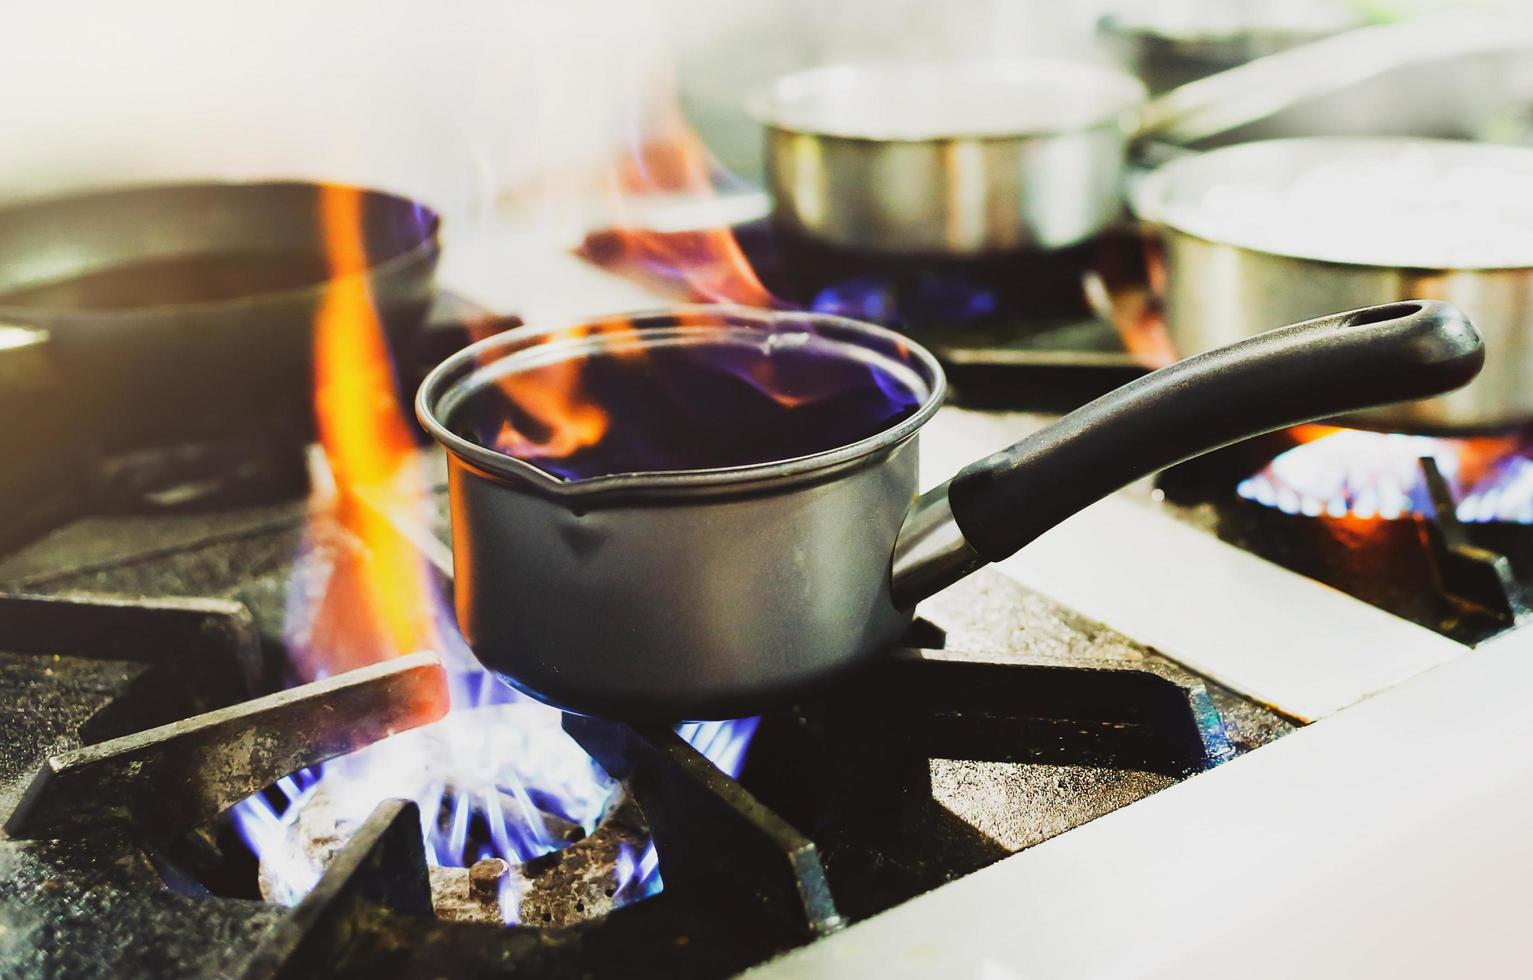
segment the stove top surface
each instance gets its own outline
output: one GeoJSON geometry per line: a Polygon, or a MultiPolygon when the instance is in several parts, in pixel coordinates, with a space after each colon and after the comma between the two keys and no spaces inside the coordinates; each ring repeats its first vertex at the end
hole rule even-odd
{"type": "MultiPolygon", "coordinates": [[[[220,813],[253,792],[423,719],[400,715],[399,705],[438,686],[443,667],[427,653],[291,687],[292,600],[359,547],[345,536],[314,533],[329,506],[321,473],[260,497],[214,496],[197,505],[68,512],[55,529],[0,552],[0,765],[0,894],[7,918],[0,973],[30,975],[436,976],[531,970],[557,975],[730,975],[749,968],[818,975],[854,947],[864,972],[887,960],[862,946],[890,922],[941,921],[954,937],[1008,903],[988,890],[1029,854],[1045,869],[1065,850],[1090,864],[1095,839],[1134,836],[1163,810],[1186,815],[1192,796],[1219,810],[1222,827],[1263,827],[1268,840],[1293,815],[1269,791],[1219,795],[1206,782],[1270,756],[1281,770],[1288,734],[1308,720],[1362,715],[1352,707],[1483,644],[1504,660],[1522,619],[1439,590],[1424,599],[1410,582],[1358,597],[1320,583],[1339,563],[1305,531],[1248,529],[1303,518],[1255,512],[1219,482],[1188,475],[1134,488],[1091,507],[1007,561],[926,602],[906,648],[858,682],[763,717],[736,779],[674,731],[566,718],[561,726],[619,782],[595,832],[568,826],[567,845],[516,867],[428,868],[415,804],[377,800],[325,848],[326,871],[293,905],[263,900],[259,867],[220,813]],[[654,843],[664,887],[615,910],[634,851],[654,843]],[[524,925],[502,925],[493,882],[518,881],[524,925]]],[[[944,409],[922,435],[926,485],[1045,421],[1044,417],[944,409]]],[[[397,535],[450,585],[447,513],[441,458],[423,451],[416,464],[433,490],[430,517],[391,522],[397,535]]],[[[1236,906],[1263,907],[1278,867],[1246,875],[1236,836],[1209,834],[1222,842],[1188,883],[1217,880],[1236,906]]],[[[1016,405],[1017,368],[1037,371],[1037,356],[1003,357],[981,341],[962,391],[972,404],[1016,405]]],[[[587,284],[616,308],[652,307],[654,299],[574,259],[536,251],[557,281],[587,284]]],[[[1140,371],[1114,355],[1032,407],[1056,413],[1103,385],[1104,371],[1140,371]]],[[[1357,572],[1369,583],[1402,581],[1389,550],[1357,572]]],[[[1117,943],[1134,937],[1115,902],[1103,903],[1117,943]]],[[[497,301],[488,271],[474,294],[497,301]]],[[[1438,587],[1442,570],[1415,569],[1438,587]]],[[[1092,928],[1084,912],[1070,934],[1092,928]]]]}

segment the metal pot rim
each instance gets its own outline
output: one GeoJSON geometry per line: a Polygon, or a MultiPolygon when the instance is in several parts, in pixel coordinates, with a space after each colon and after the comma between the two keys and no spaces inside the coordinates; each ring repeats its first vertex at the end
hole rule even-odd
{"type": "Polygon", "coordinates": [[[1533,152],[1524,147],[1422,137],[1323,135],[1279,138],[1242,143],[1179,157],[1151,171],[1133,185],[1127,197],[1131,210],[1139,220],[1206,242],[1267,256],[1274,256],[1310,263],[1370,270],[1410,269],[1430,273],[1523,271],[1533,267],[1533,252],[1526,262],[1455,265],[1375,262],[1309,254],[1299,251],[1268,248],[1221,236],[1213,236],[1193,229],[1173,216],[1173,199],[1180,183],[1192,180],[1187,176],[1245,158],[1313,148],[1320,149],[1359,146],[1375,148],[1424,146],[1445,148],[1445,152],[1507,154],[1533,161],[1533,152]]]}
{"type": "Polygon", "coordinates": [[[632,314],[621,314],[544,327],[513,329],[466,346],[435,367],[420,385],[414,406],[421,425],[449,452],[481,474],[500,481],[521,484],[556,496],[587,498],[605,494],[686,495],[703,492],[757,488],[764,484],[798,483],[801,479],[827,476],[905,441],[930,419],[943,400],[947,385],[940,364],[928,350],[892,330],[831,314],[791,311],[774,311],[727,305],[681,305],[632,314]],[[581,353],[577,347],[604,343],[573,331],[622,322],[640,329],[685,331],[723,327],[773,330],[800,323],[822,338],[820,331],[832,331],[839,336],[825,338],[878,355],[874,342],[901,352],[928,387],[917,410],[900,422],[858,441],[809,455],[742,466],[618,474],[573,481],[561,479],[527,462],[481,446],[450,431],[442,405],[475,379],[475,369],[531,349],[569,340],[565,356],[581,353]]]}
{"type": "Polygon", "coordinates": [[[895,144],[1004,141],[1075,134],[1104,129],[1131,130],[1130,116],[1149,97],[1143,83],[1127,72],[1081,60],[1063,58],[1029,57],[980,59],[953,62],[931,61],[877,61],[840,63],[802,70],[778,77],[752,90],[746,98],[746,110],[759,124],[783,133],[852,142],[895,144]],[[870,74],[914,71],[970,73],[994,72],[998,80],[1015,82],[1069,73],[1081,79],[1091,76],[1104,87],[1103,102],[1109,107],[1088,115],[1080,122],[1062,126],[977,127],[971,131],[934,128],[931,132],[919,134],[853,130],[837,125],[809,125],[784,108],[784,91],[870,74]],[[1109,98],[1108,86],[1122,89],[1118,98],[1109,98]]]}

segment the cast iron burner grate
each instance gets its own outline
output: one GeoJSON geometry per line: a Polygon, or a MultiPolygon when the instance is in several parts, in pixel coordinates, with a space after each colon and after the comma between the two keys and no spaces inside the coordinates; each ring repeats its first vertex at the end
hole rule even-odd
{"type": "MultiPolygon", "coordinates": [[[[428,654],[406,657],[262,697],[247,696],[262,672],[257,629],[245,607],[223,600],[2,596],[0,605],[0,684],[7,690],[0,732],[0,804],[7,810],[0,893],[37,921],[4,951],[6,976],[143,974],[264,977],[466,975],[514,968],[560,975],[617,974],[731,974],[1010,853],[932,802],[929,771],[912,783],[905,771],[936,756],[1121,767],[1181,778],[1231,757],[1237,749],[1203,685],[1120,660],[1069,662],[912,649],[817,703],[766,717],[742,782],[726,777],[672,731],[566,716],[564,726],[624,787],[641,811],[660,852],[664,892],[599,919],[564,928],[486,926],[436,920],[414,803],[383,803],[330,863],[317,887],[291,912],[253,901],[214,897],[178,872],[208,847],[207,821],[234,801],[282,776],[416,723],[402,712],[441,687],[441,668],[428,654]]],[[[942,634],[929,627],[917,634],[928,643],[942,634]]]]}

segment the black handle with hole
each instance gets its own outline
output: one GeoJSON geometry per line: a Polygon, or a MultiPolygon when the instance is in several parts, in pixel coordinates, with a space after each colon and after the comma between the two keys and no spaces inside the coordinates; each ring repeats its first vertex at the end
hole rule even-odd
{"type": "Polygon", "coordinates": [[[1409,301],[1331,315],[1272,330],[1232,345],[1189,358],[1145,376],[1086,405],[1017,444],[964,468],[950,481],[949,500],[953,516],[971,547],[988,561],[1000,561],[1091,502],[1153,472],[1238,441],[1281,428],[1386,404],[1435,396],[1463,386],[1477,374],[1485,360],[1481,338],[1467,318],[1454,307],[1436,301],[1409,301]]]}

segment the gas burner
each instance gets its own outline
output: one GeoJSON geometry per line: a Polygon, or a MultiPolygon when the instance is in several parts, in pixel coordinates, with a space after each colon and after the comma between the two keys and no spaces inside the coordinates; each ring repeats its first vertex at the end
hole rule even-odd
{"type": "Polygon", "coordinates": [[[149,841],[168,842],[277,778],[426,720],[442,711],[442,674],[434,657],[416,655],[251,700],[236,701],[256,671],[257,643],[248,611],[234,603],[191,600],[118,600],[0,595],[0,649],[58,660],[62,649],[71,657],[128,664],[128,688],[92,713],[74,735],[79,743],[50,755],[24,788],[6,820],[5,831],[12,839],[75,837],[106,825],[126,822],[149,841]]]}
{"type": "MultiPolygon", "coordinates": [[[[516,944],[513,962],[528,969],[611,969],[617,941],[630,942],[634,928],[675,927],[678,902],[690,935],[725,934],[725,945],[650,941],[631,951],[656,970],[738,969],[766,950],[786,948],[839,929],[845,922],[830,853],[803,835],[745,786],[726,775],[675,732],[565,715],[564,728],[624,785],[623,801],[593,837],[528,863],[514,876],[543,902],[553,893],[538,893],[538,879],[559,866],[593,867],[583,849],[617,821],[641,814],[654,829],[669,901],[643,922],[602,917],[625,886],[608,882],[597,899],[575,887],[575,904],[597,903],[563,920],[552,906],[523,919],[530,925],[581,925],[579,945],[516,944]]],[[[1185,687],[1147,672],[1106,663],[1081,668],[914,650],[899,655],[876,688],[905,709],[935,699],[957,714],[992,708],[1022,725],[1015,732],[1050,757],[1070,756],[1076,749],[1112,754],[1126,747],[1145,766],[1183,774],[1217,764],[1236,752],[1216,709],[1201,686],[1185,687]],[[1094,751],[1091,741],[1108,738],[1094,751]]],[[[420,934],[420,919],[435,903],[438,919],[475,919],[443,903],[440,876],[430,869],[418,830],[422,817],[413,802],[382,802],[336,851],[323,874],[284,927],[272,931],[252,956],[249,976],[301,976],[333,971],[339,963],[375,962],[407,975],[479,963],[490,947],[487,934],[465,933],[452,953],[439,932],[420,934]],[[394,915],[370,913],[379,903],[394,915]]],[[[855,882],[868,870],[847,851],[844,894],[854,907],[871,900],[855,882]]],[[[486,893],[477,885],[507,871],[481,863],[466,871],[469,895],[486,893]]]]}
{"type": "MultiPolygon", "coordinates": [[[[434,812],[420,811],[433,907],[442,920],[565,926],[600,917],[645,893],[627,885],[622,865],[649,845],[643,815],[622,790],[601,774],[598,779],[607,791],[592,831],[561,813],[562,807],[492,788],[498,796],[476,795],[470,787],[447,784],[439,793],[434,812]],[[511,827],[520,832],[521,840],[509,840],[511,827]],[[450,845],[458,847],[458,854],[441,854],[450,845]]],[[[481,739],[505,732],[505,726],[477,716],[484,710],[453,713],[442,721],[379,743],[348,758],[346,769],[366,772],[367,758],[392,757],[393,770],[373,773],[375,779],[401,782],[403,793],[389,794],[390,787],[374,787],[376,794],[347,781],[332,768],[327,779],[306,770],[278,781],[277,787],[291,796],[282,815],[247,800],[231,812],[246,840],[261,851],[259,889],[266,900],[292,906],[308,894],[374,808],[371,799],[416,796],[416,782],[433,768],[430,764],[403,765],[417,747],[445,752],[457,739],[443,730],[477,728],[481,739]]],[[[592,768],[589,758],[571,744],[580,768],[592,768]]]]}
{"type": "Polygon", "coordinates": [[[1291,434],[1300,444],[1281,453],[1259,471],[1238,482],[1235,490],[1241,497],[1295,515],[1395,519],[1407,514],[1434,514],[1433,502],[1422,473],[1419,460],[1430,458],[1447,483],[1457,519],[1469,523],[1507,522],[1533,525],[1533,450],[1523,435],[1470,438],[1445,438],[1344,429],[1318,425],[1302,427],[1291,434]]]}
{"type": "Polygon", "coordinates": [[[1514,499],[1532,475],[1521,434],[1493,438],[1453,439],[1359,431],[1315,425],[1254,440],[1164,472],[1156,482],[1171,513],[1235,545],[1463,644],[1475,645],[1526,623],[1533,586],[1533,526],[1516,519],[1524,507],[1514,499]]]}

